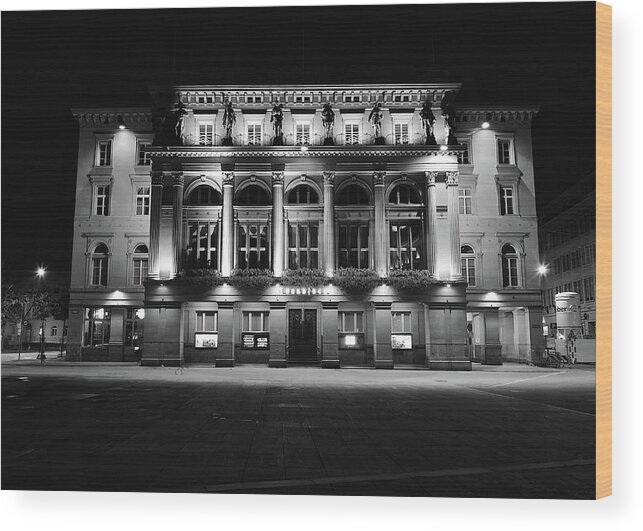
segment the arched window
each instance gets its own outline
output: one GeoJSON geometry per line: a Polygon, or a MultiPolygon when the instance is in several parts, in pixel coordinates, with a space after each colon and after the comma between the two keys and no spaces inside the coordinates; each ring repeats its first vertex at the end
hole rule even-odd
{"type": "Polygon", "coordinates": [[[237,196],[237,205],[270,205],[271,201],[268,192],[262,187],[256,184],[250,184],[242,189],[237,196]]]}
{"type": "Polygon", "coordinates": [[[200,185],[193,189],[187,198],[186,205],[220,205],[222,202],[220,193],[215,189],[207,185],[200,185]]]}
{"type": "Polygon", "coordinates": [[[511,244],[505,244],[502,248],[501,254],[502,256],[502,267],[503,287],[519,287],[519,273],[518,254],[515,249],[511,244]]]}
{"type": "Polygon", "coordinates": [[[461,274],[466,280],[469,286],[476,286],[476,275],[475,256],[474,251],[472,247],[468,245],[462,245],[461,248],[461,274]]]}
{"type": "Polygon", "coordinates": [[[292,204],[317,204],[319,201],[319,197],[316,191],[310,186],[303,184],[294,187],[288,194],[287,203],[292,204]]]}
{"type": "Polygon", "coordinates": [[[391,191],[389,198],[389,204],[402,205],[421,205],[421,198],[417,191],[411,186],[407,184],[400,184],[391,191]]]}
{"type": "Polygon", "coordinates": [[[335,203],[338,205],[369,205],[369,198],[365,189],[356,184],[350,184],[337,193],[335,203]]]}
{"type": "Polygon", "coordinates": [[[108,258],[109,251],[107,246],[103,243],[96,246],[92,254],[91,261],[91,286],[107,286],[108,258]]]}
{"type": "Polygon", "coordinates": [[[134,250],[133,263],[133,285],[141,286],[148,275],[148,256],[149,252],[147,246],[143,244],[139,244],[134,250]]]}

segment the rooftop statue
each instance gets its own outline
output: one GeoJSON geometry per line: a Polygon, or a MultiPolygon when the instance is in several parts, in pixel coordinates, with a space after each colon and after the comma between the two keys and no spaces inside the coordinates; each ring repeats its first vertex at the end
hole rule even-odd
{"type": "Polygon", "coordinates": [[[225,130],[225,134],[224,145],[232,145],[232,130],[236,121],[236,115],[231,102],[226,99],[224,104],[223,125],[225,130]]]}
{"type": "Polygon", "coordinates": [[[368,120],[373,126],[375,131],[375,135],[376,139],[382,137],[382,117],[383,113],[382,112],[380,103],[378,102],[371,111],[369,115],[368,120]]]}
{"type": "Polygon", "coordinates": [[[275,136],[273,143],[275,145],[283,145],[283,105],[276,103],[273,107],[270,120],[273,125],[275,136]]]}
{"type": "Polygon", "coordinates": [[[436,121],[436,118],[432,111],[431,106],[428,100],[426,100],[420,112],[420,116],[422,120],[422,124],[426,134],[426,145],[437,145],[434,133],[434,125],[436,121]]]}
{"type": "Polygon", "coordinates": [[[324,145],[333,144],[332,132],[335,119],[335,114],[330,103],[327,101],[324,105],[321,113],[322,121],[325,131],[325,136],[324,145]]]}
{"type": "Polygon", "coordinates": [[[442,116],[444,118],[445,138],[445,145],[457,145],[457,140],[454,134],[455,130],[455,120],[456,112],[453,103],[455,96],[452,91],[447,91],[444,95],[441,102],[442,116]]]}
{"type": "Polygon", "coordinates": [[[175,105],[174,112],[176,118],[175,131],[175,136],[177,141],[183,146],[185,139],[185,122],[184,118],[188,113],[182,101],[182,96],[181,92],[176,92],[177,100],[177,104],[175,105]]]}

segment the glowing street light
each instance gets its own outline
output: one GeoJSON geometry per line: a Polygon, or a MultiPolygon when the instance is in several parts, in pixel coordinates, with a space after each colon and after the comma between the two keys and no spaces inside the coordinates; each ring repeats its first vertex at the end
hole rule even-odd
{"type": "Polygon", "coordinates": [[[490,123],[486,121],[482,123],[481,126],[484,129],[488,129],[490,127],[490,123]]]}
{"type": "Polygon", "coordinates": [[[45,274],[46,271],[44,267],[40,266],[39,266],[36,271],[36,273],[39,278],[43,278],[45,274]]]}
{"type": "Polygon", "coordinates": [[[548,266],[544,264],[540,264],[542,265],[539,265],[537,271],[540,276],[544,276],[548,274],[549,270],[548,266]]]}

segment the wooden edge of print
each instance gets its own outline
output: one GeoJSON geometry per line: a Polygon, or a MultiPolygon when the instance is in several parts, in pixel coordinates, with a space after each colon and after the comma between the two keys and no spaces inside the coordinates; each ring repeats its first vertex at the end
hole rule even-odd
{"type": "Polygon", "coordinates": [[[597,322],[596,413],[596,499],[612,495],[612,294],[611,290],[612,272],[611,268],[612,252],[612,240],[611,197],[612,175],[611,171],[612,151],[611,139],[612,131],[612,66],[611,62],[612,48],[612,9],[609,5],[596,3],[596,183],[596,238],[597,250],[596,273],[597,322]]]}

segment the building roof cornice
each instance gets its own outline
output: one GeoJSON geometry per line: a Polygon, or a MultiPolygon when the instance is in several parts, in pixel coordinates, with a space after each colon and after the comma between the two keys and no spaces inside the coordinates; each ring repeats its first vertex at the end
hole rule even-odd
{"type": "Polygon", "coordinates": [[[127,125],[134,125],[151,124],[152,120],[152,111],[148,108],[77,108],[72,110],[72,114],[81,127],[94,127],[117,126],[120,119],[127,125]]]}
{"type": "Polygon", "coordinates": [[[521,107],[499,106],[481,106],[479,107],[456,109],[456,121],[465,123],[468,122],[487,122],[491,123],[514,122],[529,122],[536,116],[539,111],[538,107],[521,107]]]}

